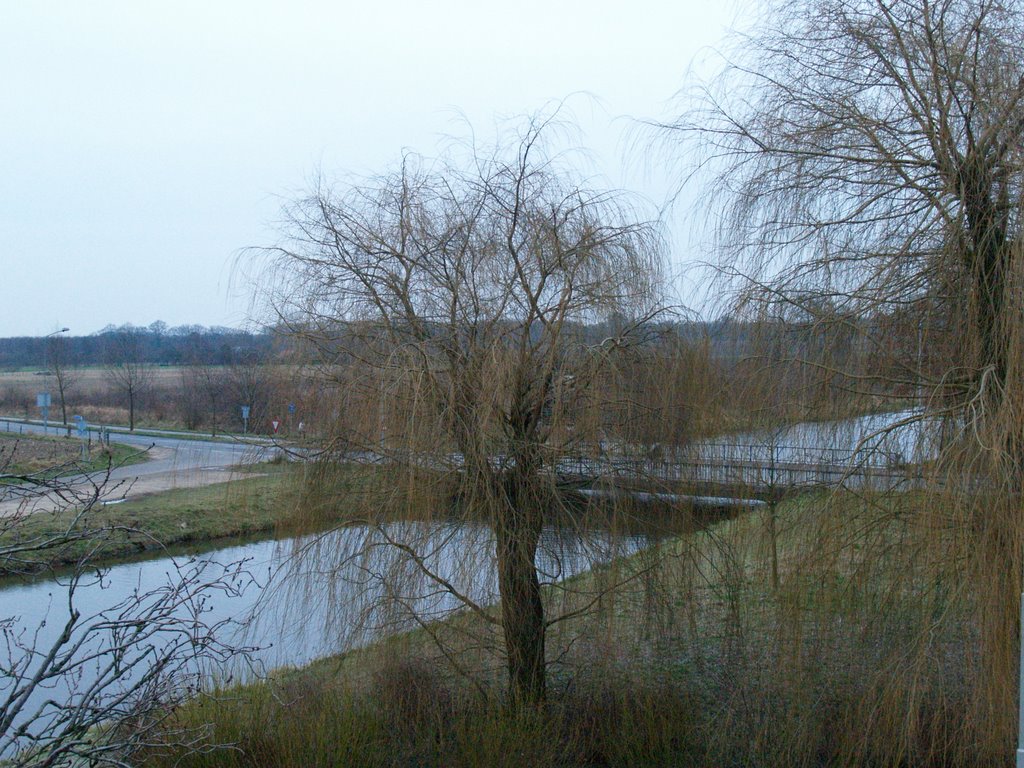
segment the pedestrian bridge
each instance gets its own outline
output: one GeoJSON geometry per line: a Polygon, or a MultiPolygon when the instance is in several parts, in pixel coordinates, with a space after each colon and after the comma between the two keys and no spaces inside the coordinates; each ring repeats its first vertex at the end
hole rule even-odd
{"type": "Polygon", "coordinates": [[[610,486],[644,490],[705,493],[743,498],[780,497],[815,489],[846,487],[875,490],[890,490],[920,484],[921,465],[904,462],[903,457],[880,451],[811,448],[792,445],[772,445],[716,442],[711,444],[631,456],[602,453],[595,456],[565,457],[558,461],[555,471],[561,480],[569,484],[610,486]]]}

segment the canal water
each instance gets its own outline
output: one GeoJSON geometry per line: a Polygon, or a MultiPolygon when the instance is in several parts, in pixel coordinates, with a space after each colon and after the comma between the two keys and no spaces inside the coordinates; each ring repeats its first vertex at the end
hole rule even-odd
{"type": "Polygon", "coordinates": [[[702,441],[689,449],[700,456],[743,461],[871,466],[886,466],[925,462],[936,457],[943,441],[951,439],[954,425],[942,423],[939,419],[923,416],[919,410],[908,409],[836,421],[805,422],[756,431],[729,435],[702,441]]]}
{"type": "MultiPolygon", "coordinates": [[[[199,583],[230,575],[221,586],[180,602],[179,612],[186,629],[193,619],[218,628],[217,639],[228,646],[246,647],[251,651],[205,667],[201,673],[222,680],[244,680],[281,666],[301,664],[371,642],[383,635],[417,627],[418,621],[440,619],[465,607],[465,600],[484,607],[498,601],[493,534],[487,526],[472,524],[405,522],[378,527],[354,526],[304,537],[243,543],[198,555],[158,558],[118,565],[79,581],[71,604],[66,580],[45,578],[0,589],[0,629],[6,644],[5,670],[20,661],[27,662],[19,676],[31,675],[40,666],[41,656],[60,636],[73,609],[84,617],[69,643],[84,642],[75,654],[79,658],[94,657],[68,675],[59,676],[35,693],[14,726],[48,699],[69,700],[90,686],[111,663],[107,649],[116,641],[115,630],[86,632],[96,616],[113,624],[127,616],[145,615],[153,595],[166,595],[188,574],[199,583]]],[[[555,583],[599,564],[649,547],[656,537],[644,534],[611,537],[606,531],[555,530],[544,530],[536,564],[543,583],[555,583]]],[[[182,640],[181,623],[166,632],[156,631],[122,660],[159,655],[162,647],[182,640]]],[[[118,687],[132,683],[149,668],[144,659],[135,671],[124,676],[118,687]]],[[[0,679],[0,703],[8,696],[15,679],[10,674],[0,679]]],[[[24,743],[12,744],[0,733],[0,757],[8,756],[24,743]]]]}

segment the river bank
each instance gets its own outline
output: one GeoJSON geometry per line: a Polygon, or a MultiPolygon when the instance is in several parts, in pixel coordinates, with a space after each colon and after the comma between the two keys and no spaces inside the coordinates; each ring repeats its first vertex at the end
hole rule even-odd
{"type": "Polygon", "coordinates": [[[902,748],[882,730],[866,731],[863,719],[902,715],[928,702],[938,708],[919,726],[922,741],[912,754],[938,750],[948,764],[980,764],[953,759],[964,746],[940,735],[955,722],[968,671],[959,660],[969,648],[969,612],[946,596],[944,621],[935,621],[935,600],[948,579],[926,585],[916,561],[921,550],[903,551],[913,526],[925,524],[941,498],[913,491],[900,495],[817,494],[784,502],[775,509],[774,548],[780,583],[774,584],[768,510],[756,511],[653,544],[547,587],[549,696],[544,708],[523,712],[508,709],[503,697],[504,669],[500,631],[484,616],[468,610],[300,668],[279,670],[260,683],[225,688],[176,712],[174,726],[204,731],[212,744],[234,745],[202,754],[152,753],[144,764],[155,766],[462,766],[762,766],[891,764],[902,748]],[[910,675],[888,661],[905,657],[919,626],[927,629],[934,649],[931,668],[910,675]],[[867,536],[891,551],[891,562],[871,561],[863,555],[867,536]]]}
{"type": "MultiPolygon", "coordinates": [[[[345,509],[323,510],[311,528],[298,511],[301,498],[302,467],[283,462],[241,467],[222,483],[140,494],[120,503],[97,503],[84,515],[72,507],[57,513],[37,513],[20,520],[17,526],[0,534],[0,545],[59,537],[68,539],[67,544],[50,549],[32,561],[32,570],[58,569],[75,564],[88,551],[90,566],[106,567],[129,562],[145,553],[158,553],[188,545],[195,551],[231,545],[237,537],[291,535],[339,522],[344,518],[345,509]]],[[[359,472],[351,471],[350,482],[340,478],[338,492],[355,492],[359,472]]],[[[0,565],[0,578],[25,572],[23,563],[0,565]]]]}

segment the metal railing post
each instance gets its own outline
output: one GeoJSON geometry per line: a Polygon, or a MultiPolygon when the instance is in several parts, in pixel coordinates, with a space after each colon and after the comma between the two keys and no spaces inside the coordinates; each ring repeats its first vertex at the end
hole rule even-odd
{"type": "MultiPolygon", "coordinates": [[[[1020,642],[1020,664],[1018,668],[1019,682],[1019,697],[1018,746],[1016,754],[1016,764],[1017,768],[1024,768],[1024,642],[1020,642]]],[[[1022,594],[1021,603],[1021,622],[1020,626],[1024,633],[1024,594],[1022,594]]]]}

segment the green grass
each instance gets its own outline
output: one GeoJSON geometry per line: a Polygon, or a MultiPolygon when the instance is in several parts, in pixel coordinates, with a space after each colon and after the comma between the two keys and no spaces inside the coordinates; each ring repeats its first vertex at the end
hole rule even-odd
{"type": "Polygon", "coordinates": [[[220,766],[650,766],[940,766],[996,765],[964,725],[964,655],[970,655],[970,600],[955,591],[955,557],[932,559],[949,545],[949,531],[933,531],[949,512],[950,499],[917,492],[886,497],[820,494],[784,502],[775,510],[779,584],[773,586],[765,511],[745,514],[577,576],[544,594],[549,614],[577,609],[593,595],[609,589],[595,609],[553,627],[549,634],[550,699],[541,712],[513,713],[504,707],[500,632],[468,612],[301,669],[278,671],[268,680],[216,692],[177,711],[175,725],[206,729],[213,742],[235,746],[202,754],[150,755],[145,765],[220,766]]]}
{"type": "MultiPolygon", "coordinates": [[[[97,565],[107,564],[149,551],[156,551],[173,546],[207,544],[231,537],[259,534],[296,534],[312,529],[297,513],[298,489],[304,467],[284,463],[246,466],[246,476],[230,482],[196,488],[174,490],[138,497],[119,504],[98,504],[84,514],[71,509],[56,514],[39,513],[25,517],[0,536],[0,545],[70,535],[72,541],[49,550],[32,562],[32,567],[58,567],[76,563],[87,552],[91,553],[90,562],[97,565]],[[76,538],[82,531],[90,534],[81,540],[76,538]]],[[[333,510],[321,510],[315,524],[321,528],[342,521],[346,513],[343,504],[333,510]]],[[[0,575],[25,568],[21,564],[0,563],[0,575]]],[[[341,484],[337,493],[342,493],[345,485],[341,484]]]]}
{"type": "Polygon", "coordinates": [[[107,447],[93,441],[84,460],[81,453],[82,441],[76,438],[23,435],[16,436],[0,434],[0,456],[6,460],[0,482],[14,483],[21,482],[20,478],[29,476],[41,480],[104,470],[110,466],[117,467],[149,461],[149,456],[137,447],[114,443],[107,447]]]}

